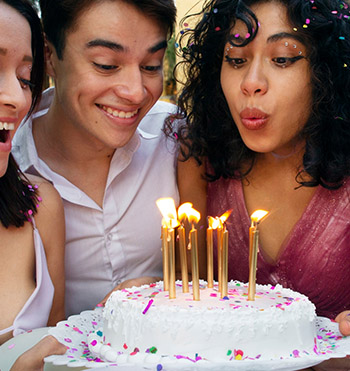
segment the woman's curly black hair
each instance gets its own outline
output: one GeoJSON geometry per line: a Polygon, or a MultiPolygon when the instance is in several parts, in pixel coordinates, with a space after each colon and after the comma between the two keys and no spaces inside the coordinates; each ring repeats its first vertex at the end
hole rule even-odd
{"type": "MultiPolygon", "coordinates": [[[[220,74],[224,48],[230,37],[230,32],[236,21],[242,20],[251,36],[240,46],[247,45],[258,33],[258,20],[250,8],[253,4],[272,1],[279,2],[286,7],[288,16],[294,29],[308,49],[308,57],[311,69],[312,97],[312,111],[301,135],[306,141],[306,145],[302,168],[297,176],[299,184],[305,186],[321,186],[331,189],[339,188],[350,174],[350,29],[349,6],[346,2],[338,0],[206,0],[200,20],[194,29],[185,28],[180,39],[180,48],[183,59],[176,68],[185,67],[185,85],[178,101],[179,110],[177,117],[186,117],[185,125],[177,129],[177,136],[181,144],[182,155],[185,159],[193,157],[200,163],[206,157],[212,170],[207,173],[207,179],[212,181],[221,178],[239,178],[245,175],[241,171],[243,164],[252,168],[256,154],[246,147],[232,118],[220,84],[220,74]],[[307,181],[302,176],[303,172],[308,173],[307,181]]],[[[171,118],[167,121],[166,132],[171,131],[171,118]]]]}

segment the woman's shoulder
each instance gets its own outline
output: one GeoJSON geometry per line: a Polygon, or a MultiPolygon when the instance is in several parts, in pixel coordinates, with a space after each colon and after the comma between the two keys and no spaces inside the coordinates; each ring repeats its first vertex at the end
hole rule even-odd
{"type": "MultiPolygon", "coordinates": [[[[61,205],[62,203],[61,197],[55,187],[48,181],[43,178],[40,177],[35,175],[24,173],[25,177],[28,179],[31,184],[37,191],[39,198],[40,204],[46,205],[50,205],[51,202],[53,207],[56,204],[61,205]]],[[[39,207],[38,210],[39,212],[39,207]]]]}
{"type": "Polygon", "coordinates": [[[38,229],[43,240],[49,237],[50,233],[54,233],[56,229],[60,229],[60,225],[64,225],[64,212],[62,200],[58,192],[52,184],[43,178],[37,176],[25,174],[26,177],[35,189],[36,189],[38,202],[37,208],[37,212],[35,216],[35,222],[38,229]]]}

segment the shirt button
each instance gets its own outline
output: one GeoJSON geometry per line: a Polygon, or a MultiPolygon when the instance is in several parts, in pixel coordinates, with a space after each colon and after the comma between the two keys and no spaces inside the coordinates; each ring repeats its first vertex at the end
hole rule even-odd
{"type": "Polygon", "coordinates": [[[111,241],[113,236],[112,236],[111,232],[110,235],[109,233],[107,237],[108,241],[111,241]]]}

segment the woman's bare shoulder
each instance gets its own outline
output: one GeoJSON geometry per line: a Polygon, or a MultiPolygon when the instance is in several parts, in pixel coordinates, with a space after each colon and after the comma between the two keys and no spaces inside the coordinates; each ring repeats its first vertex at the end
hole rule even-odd
{"type": "Polygon", "coordinates": [[[55,225],[64,223],[64,213],[62,200],[58,192],[54,186],[48,181],[43,178],[33,175],[25,174],[26,177],[35,188],[37,188],[38,199],[38,203],[37,212],[35,216],[36,224],[42,235],[45,235],[47,230],[52,230],[55,225]]]}
{"type": "Polygon", "coordinates": [[[43,178],[35,175],[29,174],[24,174],[25,176],[30,182],[34,187],[38,189],[38,194],[40,198],[40,202],[47,206],[49,206],[51,201],[52,202],[61,205],[62,201],[60,196],[57,190],[56,189],[50,182],[43,178]]]}

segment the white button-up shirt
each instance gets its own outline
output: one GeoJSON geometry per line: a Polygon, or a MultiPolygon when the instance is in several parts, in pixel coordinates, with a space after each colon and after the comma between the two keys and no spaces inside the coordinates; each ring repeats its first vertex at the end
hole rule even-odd
{"type": "Polygon", "coordinates": [[[38,157],[32,133],[32,119],[46,113],[53,96],[53,89],[45,92],[39,108],[30,119],[22,123],[15,136],[13,143],[13,154],[23,172],[38,174],[52,182],[61,195],[64,204],[66,224],[66,315],[77,314],[84,310],[92,309],[107,293],[124,280],[144,276],[162,276],[161,233],[161,215],[155,203],[159,197],[173,197],[177,205],[179,200],[175,174],[176,158],[174,143],[165,137],[161,130],[165,119],[169,114],[174,112],[175,107],[168,103],[158,101],[141,122],[135,134],[127,145],[116,150],[111,161],[102,208],[83,192],[65,178],[51,170],[45,162],[38,157]]]}

